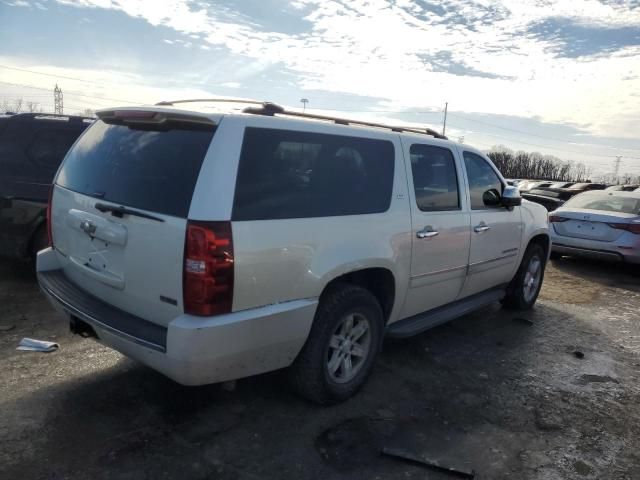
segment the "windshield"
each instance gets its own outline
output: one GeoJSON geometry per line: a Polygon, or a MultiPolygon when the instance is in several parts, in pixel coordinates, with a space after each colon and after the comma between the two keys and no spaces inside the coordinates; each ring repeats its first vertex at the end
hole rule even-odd
{"type": "Polygon", "coordinates": [[[640,214],[640,198],[618,195],[612,192],[606,193],[593,193],[577,195],[565,203],[563,207],[569,207],[630,214],[640,214]]]}
{"type": "Polygon", "coordinates": [[[123,205],[180,217],[187,216],[196,182],[203,160],[214,133],[214,126],[168,121],[159,126],[130,126],[108,123],[100,120],[90,127],[67,155],[56,180],[56,184],[77,192],[123,205]]]}

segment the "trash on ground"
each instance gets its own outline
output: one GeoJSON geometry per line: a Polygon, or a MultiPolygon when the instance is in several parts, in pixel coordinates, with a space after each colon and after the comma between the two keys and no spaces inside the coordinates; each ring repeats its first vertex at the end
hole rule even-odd
{"type": "Polygon", "coordinates": [[[59,347],[58,343],[39,340],[28,338],[23,338],[18,345],[17,350],[29,351],[46,352],[51,352],[57,350],[59,347]]]}
{"type": "Polygon", "coordinates": [[[16,327],[14,326],[16,325],[0,325],[0,331],[9,331],[16,327]]]}
{"type": "Polygon", "coordinates": [[[459,478],[474,479],[476,474],[473,470],[469,470],[457,467],[452,467],[443,465],[435,459],[427,459],[413,453],[401,449],[384,447],[381,452],[385,455],[401,459],[410,463],[417,464],[438,471],[448,473],[459,478]]]}
{"type": "Polygon", "coordinates": [[[575,350],[573,353],[573,354],[576,358],[580,359],[584,358],[584,353],[578,350],[575,350]]]}

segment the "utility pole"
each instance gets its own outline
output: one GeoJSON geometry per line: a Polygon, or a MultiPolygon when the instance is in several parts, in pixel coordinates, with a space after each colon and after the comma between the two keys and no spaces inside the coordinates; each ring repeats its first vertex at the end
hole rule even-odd
{"type": "Polygon", "coordinates": [[[58,87],[57,82],[54,89],[54,113],[57,114],[62,115],[63,113],[63,97],[62,90],[58,87]]]}
{"type": "Polygon", "coordinates": [[[622,156],[616,156],[616,159],[614,165],[614,172],[616,183],[619,183],[619,173],[621,160],[622,156]]]}
{"type": "Polygon", "coordinates": [[[303,105],[303,114],[306,110],[306,106],[309,101],[308,99],[304,98],[303,97],[300,101],[303,105]]]}
{"type": "Polygon", "coordinates": [[[445,103],[444,117],[443,124],[443,129],[442,134],[444,137],[446,130],[447,113],[448,109],[448,102],[445,103]]]}

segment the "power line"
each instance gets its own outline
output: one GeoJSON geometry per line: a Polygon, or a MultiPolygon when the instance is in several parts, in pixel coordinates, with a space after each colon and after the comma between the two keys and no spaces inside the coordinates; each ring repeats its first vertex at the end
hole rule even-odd
{"type": "Polygon", "coordinates": [[[96,84],[96,82],[69,76],[60,75],[41,72],[27,69],[25,69],[3,65],[0,65],[0,68],[28,73],[34,74],[51,77],[59,79],[65,79],[70,80],[77,81],[94,85],[96,84]]]}
{"type": "MultiPolygon", "coordinates": [[[[636,151],[640,152],[640,149],[634,148],[615,147],[607,145],[579,142],[574,142],[564,139],[542,135],[520,130],[505,127],[492,123],[471,118],[465,115],[458,113],[453,113],[449,111],[448,116],[456,117],[468,121],[520,134],[577,146],[585,146],[603,148],[620,151],[636,151]]],[[[440,109],[436,110],[436,107],[427,107],[435,109],[426,111],[410,110],[358,110],[346,109],[318,108],[322,110],[337,111],[363,113],[382,113],[405,114],[436,114],[440,115],[442,111],[440,109]]],[[[456,127],[463,129],[463,127],[456,127]]]]}
{"type": "MultiPolygon", "coordinates": [[[[490,133],[480,132],[476,132],[464,129],[463,127],[451,125],[457,128],[479,135],[485,135],[509,141],[516,143],[548,149],[553,150],[574,154],[587,156],[607,158],[614,158],[617,156],[613,155],[592,153],[587,153],[550,146],[513,139],[490,133]]],[[[630,156],[624,156],[627,158],[636,159],[640,159],[640,157],[630,156]]],[[[598,146],[601,148],[610,148],[608,147],[598,146]]]]}
{"type": "MultiPolygon", "coordinates": [[[[142,102],[136,102],[131,100],[127,100],[115,98],[105,97],[92,95],[82,94],[77,92],[65,90],[65,94],[69,95],[81,97],[92,98],[107,101],[114,101],[138,105],[142,102]]],[[[2,80],[0,83],[19,87],[36,89],[37,90],[50,91],[50,89],[26,84],[20,84],[16,83],[8,82],[2,80]]]]}

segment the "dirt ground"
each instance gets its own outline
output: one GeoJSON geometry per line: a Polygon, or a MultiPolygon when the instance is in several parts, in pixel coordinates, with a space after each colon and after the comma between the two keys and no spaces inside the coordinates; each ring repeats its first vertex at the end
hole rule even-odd
{"type": "Polygon", "coordinates": [[[234,392],[216,386],[184,388],[98,344],[72,335],[39,292],[30,265],[0,260],[0,478],[5,479],[413,479],[449,479],[457,477],[379,454],[383,448],[393,448],[458,469],[475,471],[476,479],[640,479],[640,280],[619,266],[564,259],[550,265],[540,299],[535,309],[523,315],[503,310],[497,304],[408,340],[387,342],[370,380],[361,393],[342,405],[323,409],[294,397],[279,372],[239,381],[234,392]],[[22,336],[60,342],[60,350],[47,354],[15,351],[22,336]]]}

